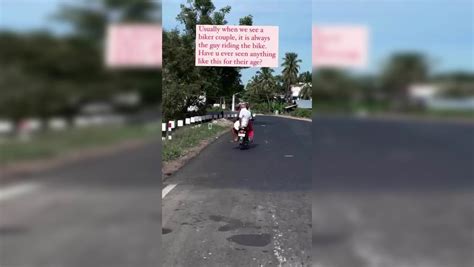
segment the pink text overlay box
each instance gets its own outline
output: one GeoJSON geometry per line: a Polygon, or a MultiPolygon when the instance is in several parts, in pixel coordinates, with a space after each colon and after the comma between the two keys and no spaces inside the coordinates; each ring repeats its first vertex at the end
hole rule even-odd
{"type": "Polygon", "coordinates": [[[246,26],[224,25],[196,25],[196,47],[195,66],[218,66],[241,67],[278,67],[278,36],[279,30],[277,26],[246,26]]]}
{"type": "Polygon", "coordinates": [[[160,68],[162,63],[162,29],[160,25],[152,24],[116,24],[114,25],[110,25],[107,30],[106,47],[105,59],[107,67],[122,67],[145,68],[160,68]]]}
{"type": "Polygon", "coordinates": [[[314,25],[312,32],[312,57],[313,67],[324,67],[347,68],[353,67],[356,68],[361,68],[366,67],[368,58],[368,29],[364,26],[354,26],[350,25],[346,26],[322,26],[314,25]]]}

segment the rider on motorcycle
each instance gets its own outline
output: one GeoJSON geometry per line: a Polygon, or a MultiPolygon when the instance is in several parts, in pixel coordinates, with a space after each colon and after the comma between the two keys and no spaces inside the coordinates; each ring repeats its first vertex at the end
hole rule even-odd
{"type": "Polygon", "coordinates": [[[234,124],[233,131],[234,141],[238,141],[238,130],[241,129],[246,128],[248,134],[250,139],[252,140],[253,138],[253,126],[251,121],[252,117],[252,116],[251,112],[247,109],[249,108],[249,104],[247,103],[240,103],[239,106],[239,112],[238,119],[234,124]]]}

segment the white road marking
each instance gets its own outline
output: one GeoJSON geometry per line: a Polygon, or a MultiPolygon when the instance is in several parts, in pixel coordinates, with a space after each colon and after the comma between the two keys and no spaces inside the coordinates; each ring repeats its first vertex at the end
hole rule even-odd
{"type": "Polygon", "coordinates": [[[284,155],[284,157],[289,158],[295,157],[293,156],[295,155],[291,155],[287,154],[289,155],[284,155]]]}
{"type": "Polygon", "coordinates": [[[178,185],[176,184],[169,184],[163,189],[162,190],[162,199],[172,190],[178,185]]]}
{"type": "Polygon", "coordinates": [[[39,186],[38,184],[32,183],[23,183],[25,184],[20,184],[16,185],[8,186],[4,188],[0,188],[0,201],[4,201],[29,192],[36,190],[39,186]]]}

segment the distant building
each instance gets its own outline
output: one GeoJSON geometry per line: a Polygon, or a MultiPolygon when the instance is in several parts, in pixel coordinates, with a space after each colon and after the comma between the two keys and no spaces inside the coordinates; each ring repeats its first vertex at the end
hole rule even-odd
{"type": "Polygon", "coordinates": [[[307,109],[312,109],[312,99],[305,100],[300,98],[300,93],[303,88],[307,85],[311,86],[311,84],[307,83],[299,83],[295,85],[293,85],[291,86],[292,98],[294,103],[298,108],[307,109]]]}
{"type": "Polygon", "coordinates": [[[442,97],[443,90],[443,86],[440,84],[415,84],[409,87],[408,95],[411,101],[419,105],[430,109],[445,110],[474,110],[474,97],[452,98],[442,97]]]}
{"type": "Polygon", "coordinates": [[[304,86],[308,84],[309,83],[299,83],[291,86],[292,98],[294,100],[299,99],[299,97],[300,93],[304,86]]]}
{"type": "Polygon", "coordinates": [[[414,84],[409,87],[409,89],[408,94],[410,99],[414,101],[419,101],[424,102],[435,97],[439,94],[441,90],[439,85],[431,84],[414,84]]]}

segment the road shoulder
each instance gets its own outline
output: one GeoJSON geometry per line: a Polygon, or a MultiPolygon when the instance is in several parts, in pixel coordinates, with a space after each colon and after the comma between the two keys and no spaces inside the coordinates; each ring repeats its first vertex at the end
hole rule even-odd
{"type": "Polygon", "coordinates": [[[300,117],[297,117],[285,115],[275,115],[271,114],[265,115],[267,114],[263,114],[258,116],[270,116],[283,118],[297,120],[312,122],[312,119],[300,117]]]}

